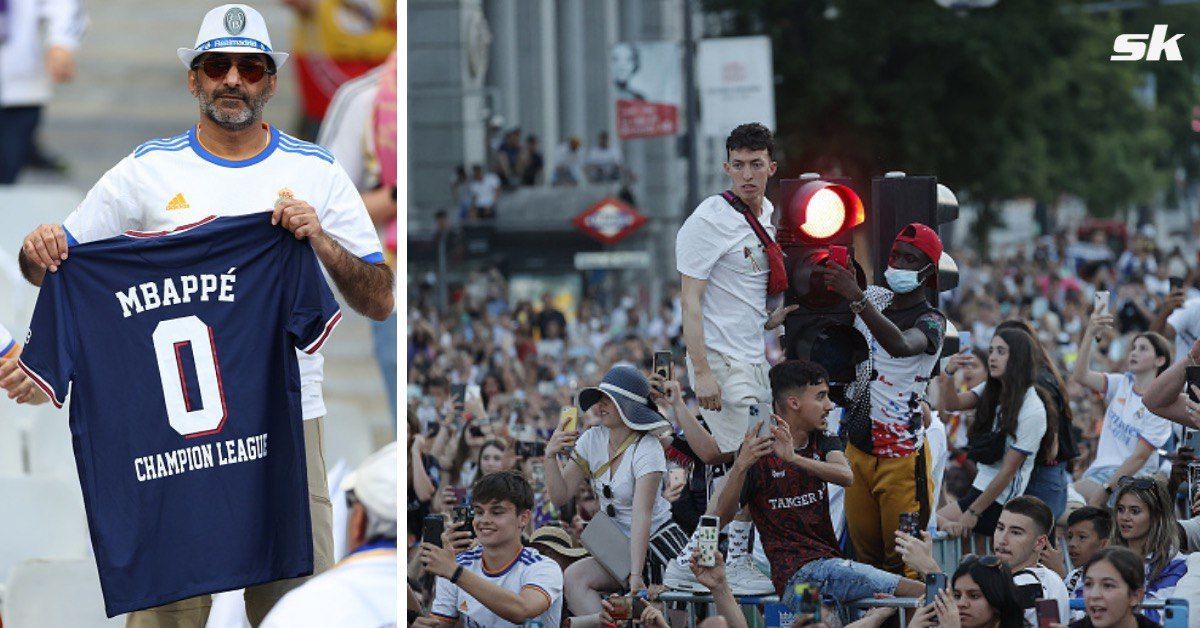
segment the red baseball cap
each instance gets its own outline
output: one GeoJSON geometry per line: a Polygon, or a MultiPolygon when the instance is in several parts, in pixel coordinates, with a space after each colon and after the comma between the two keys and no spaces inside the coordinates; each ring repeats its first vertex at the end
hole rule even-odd
{"type": "Polygon", "coordinates": [[[912,223],[903,228],[895,239],[896,244],[902,242],[911,244],[924,253],[930,260],[934,268],[934,285],[938,284],[936,271],[943,251],[943,245],[936,231],[926,225],[919,223],[912,223]]]}

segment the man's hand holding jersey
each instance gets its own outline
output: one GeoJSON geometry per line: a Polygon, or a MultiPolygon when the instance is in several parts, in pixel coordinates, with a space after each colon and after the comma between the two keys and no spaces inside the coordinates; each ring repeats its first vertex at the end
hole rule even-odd
{"type": "Polygon", "coordinates": [[[18,366],[17,356],[0,359],[0,387],[7,392],[7,397],[19,404],[39,405],[50,401],[48,397],[18,366]]]}
{"type": "Polygon", "coordinates": [[[22,245],[21,253],[24,258],[44,271],[56,272],[60,263],[68,258],[68,245],[65,231],[60,224],[42,224],[26,236],[22,245]]]}
{"type": "Polygon", "coordinates": [[[298,239],[308,239],[314,251],[351,307],[372,320],[383,321],[389,316],[393,308],[393,272],[383,264],[368,263],[352,255],[332,237],[323,230],[317,211],[311,204],[299,199],[282,197],[276,201],[272,214],[272,224],[277,224],[290,232],[298,239]]]}

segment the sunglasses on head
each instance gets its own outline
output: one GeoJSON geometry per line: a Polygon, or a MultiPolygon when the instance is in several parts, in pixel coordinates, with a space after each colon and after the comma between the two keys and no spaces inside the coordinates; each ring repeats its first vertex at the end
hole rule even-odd
{"type": "Polygon", "coordinates": [[[1001,562],[996,556],[992,555],[979,556],[972,554],[967,554],[962,557],[962,563],[965,564],[972,562],[976,562],[984,567],[993,568],[1000,568],[1001,562]]]}
{"type": "MultiPolygon", "coordinates": [[[[274,69],[266,62],[260,58],[241,55],[237,58],[236,65],[239,76],[243,78],[250,83],[258,83],[266,74],[275,75],[274,69]]],[[[192,66],[192,70],[202,70],[206,76],[213,80],[220,80],[226,77],[230,69],[234,64],[234,59],[226,55],[219,56],[208,56],[194,62],[192,66]]]]}
{"type": "Polygon", "coordinates": [[[1127,476],[1122,476],[1118,481],[1118,487],[1130,486],[1137,490],[1150,490],[1156,488],[1157,484],[1156,480],[1151,478],[1127,476]]]}

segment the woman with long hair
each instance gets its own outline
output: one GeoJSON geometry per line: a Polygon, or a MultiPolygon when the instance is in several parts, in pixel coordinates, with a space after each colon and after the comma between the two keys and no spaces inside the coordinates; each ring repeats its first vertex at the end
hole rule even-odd
{"type": "Polygon", "coordinates": [[[1011,572],[1007,566],[994,556],[966,556],[962,561],[951,578],[951,587],[957,606],[961,628],[1019,628],[1023,626],[1024,612],[1018,599],[1011,572]]]}
{"type": "Polygon", "coordinates": [[[1028,334],[1017,329],[1004,329],[996,332],[991,341],[988,360],[988,378],[985,384],[967,393],[957,393],[948,378],[942,379],[940,395],[944,405],[948,400],[957,409],[976,409],[976,415],[969,431],[971,458],[978,463],[976,476],[971,488],[958,502],[948,504],[938,512],[939,524],[964,537],[973,531],[980,535],[992,535],[1005,502],[1024,493],[1033,469],[1035,455],[1040,449],[1047,427],[1045,405],[1035,386],[1034,341],[1028,334]]]}
{"type": "Polygon", "coordinates": [[[1168,420],[1149,411],[1143,403],[1142,395],[1153,380],[1172,363],[1172,352],[1170,342],[1161,335],[1151,332],[1136,334],[1126,359],[1127,369],[1124,373],[1107,373],[1092,371],[1090,366],[1093,341],[1098,331],[1112,326],[1113,317],[1106,313],[1094,313],[1084,330],[1078,357],[1071,375],[1071,380],[1104,397],[1107,406],[1094,460],[1075,487],[1091,506],[1105,506],[1113,492],[1118,478],[1153,473],[1161,463],[1156,451],[1165,445],[1173,432],[1168,420]]]}
{"type": "Polygon", "coordinates": [[[1025,332],[1033,339],[1034,360],[1038,367],[1035,383],[1047,409],[1047,428],[1037,455],[1032,473],[1024,494],[1037,497],[1050,506],[1055,521],[1060,519],[1065,511],[1069,486],[1071,481],[1070,465],[1079,454],[1072,432],[1073,415],[1068,399],[1067,386],[1054,361],[1042,343],[1038,334],[1026,320],[1011,319],[1000,323],[998,330],[1014,328],[1025,332]]]}
{"type": "MultiPolygon", "coordinates": [[[[1118,479],[1114,523],[1109,545],[1130,548],[1138,557],[1144,557],[1145,595],[1147,599],[1165,600],[1173,596],[1178,580],[1187,573],[1187,564],[1179,552],[1179,527],[1174,515],[1173,505],[1165,483],[1152,477],[1125,477],[1118,479]]],[[[1153,621],[1159,622],[1159,611],[1147,609],[1146,616],[1153,621]]]]}
{"type": "Polygon", "coordinates": [[[1143,599],[1145,586],[1145,577],[1141,558],[1125,547],[1108,547],[1099,551],[1083,568],[1084,582],[1085,617],[1070,624],[1071,628],[1149,628],[1160,625],[1149,617],[1138,613],[1136,609],[1143,599]]]}

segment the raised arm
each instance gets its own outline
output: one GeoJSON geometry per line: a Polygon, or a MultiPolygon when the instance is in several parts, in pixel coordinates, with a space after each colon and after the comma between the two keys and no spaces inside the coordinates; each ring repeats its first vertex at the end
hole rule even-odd
{"type": "Polygon", "coordinates": [[[1105,393],[1107,386],[1107,379],[1103,373],[1090,370],[1091,354],[1097,331],[1103,328],[1113,326],[1113,317],[1108,314],[1093,314],[1085,327],[1080,343],[1079,354],[1071,372],[1070,380],[1078,383],[1098,393],[1105,393]]]}
{"type": "Polygon", "coordinates": [[[896,358],[915,356],[927,351],[929,347],[929,338],[917,327],[902,331],[865,298],[864,292],[858,285],[855,271],[837,264],[817,268],[817,273],[824,277],[830,289],[853,303],[863,302],[864,306],[859,316],[870,330],[883,349],[896,358]]]}
{"type": "Polygon", "coordinates": [[[964,354],[958,354],[951,357],[946,369],[937,377],[938,393],[938,410],[944,412],[956,412],[974,409],[978,402],[976,395],[970,391],[958,392],[954,380],[954,374],[970,360],[971,356],[964,354]]]}

